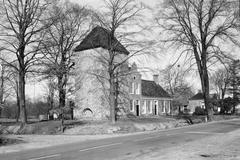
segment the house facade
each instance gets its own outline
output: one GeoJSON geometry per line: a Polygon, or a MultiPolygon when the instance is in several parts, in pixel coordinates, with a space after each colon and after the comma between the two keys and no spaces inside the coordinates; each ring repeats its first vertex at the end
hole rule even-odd
{"type": "MultiPolygon", "coordinates": [[[[107,80],[107,68],[102,61],[108,56],[109,42],[109,31],[101,27],[95,27],[83,40],[75,49],[76,54],[75,63],[75,106],[73,112],[75,119],[84,119],[88,118],[97,120],[108,119],[110,112],[109,113],[110,108],[107,96],[109,89],[109,84],[107,80]],[[105,80],[100,78],[98,77],[106,77],[105,80]]],[[[127,73],[122,80],[121,88],[120,92],[125,94],[120,96],[121,103],[118,104],[118,115],[125,116],[130,113],[139,116],[150,116],[155,115],[170,114],[171,106],[171,98],[163,88],[157,84],[158,75],[154,75],[155,81],[141,80],[141,74],[137,71],[137,67],[134,63],[130,68],[127,60],[119,69],[127,72],[127,73]]],[[[117,39],[114,39],[115,46],[114,50],[119,53],[115,60],[116,62],[121,62],[129,53],[117,39]]]]}
{"type": "Polygon", "coordinates": [[[155,116],[162,115],[171,114],[171,105],[172,99],[169,95],[159,84],[159,82],[158,75],[153,75],[153,79],[152,81],[148,80],[143,80],[141,74],[137,71],[137,67],[134,63],[131,68],[133,71],[130,76],[129,87],[130,107],[129,112],[137,116],[155,116]]]}

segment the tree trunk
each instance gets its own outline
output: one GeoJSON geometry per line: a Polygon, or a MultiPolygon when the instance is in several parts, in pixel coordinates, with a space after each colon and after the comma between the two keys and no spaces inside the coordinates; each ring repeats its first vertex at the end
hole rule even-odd
{"type": "Polygon", "coordinates": [[[20,114],[20,108],[19,95],[17,93],[17,109],[16,118],[16,122],[20,121],[19,120],[20,114]]]}
{"type": "Polygon", "coordinates": [[[2,66],[1,75],[1,79],[0,94],[0,106],[1,104],[0,109],[0,118],[1,116],[1,112],[3,107],[3,103],[4,89],[4,83],[5,79],[4,78],[5,66],[4,65],[0,65],[2,66]]]}
{"type": "Polygon", "coordinates": [[[117,120],[117,116],[119,116],[116,114],[120,112],[118,104],[119,104],[119,83],[118,78],[116,78],[116,82],[114,84],[114,93],[115,97],[114,101],[115,115],[115,120],[117,120]]]}
{"type": "Polygon", "coordinates": [[[209,87],[209,79],[207,65],[207,51],[205,45],[203,45],[202,48],[201,58],[200,59],[199,54],[197,50],[196,46],[192,49],[194,49],[194,53],[197,64],[198,70],[200,76],[201,84],[203,95],[205,107],[207,111],[207,117],[210,122],[212,119],[212,108],[210,104],[209,87]]]}
{"type": "Polygon", "coordinates": [[[25,75],[24,71],[20,71],[19,74],[19,98],[20,114],[20,120],[23,126],[24,125],[27,123],[27,113],[26,109],[25,96],[25,75]]]}
{"type": "Polygon", "coordinates": [[[58,83],[59,99],[59,107],[61,110],[61,122],[62,128],[61,126],[61,131],[64,132],[64,109],[66,101],[65,102],[66,96],[66,91],[64,81],[63,75],[59,75],[61,76],[58,76],[58,83]]]}
{"type": "Polygon", "coordinates": [[[202,85],[202,87],[204,102],[207,113],[207,117],[210,122],[212,119],[213,114],[212,111],[212,105],[210,103],[209,87],[209,80],[207,66],[206,61],[202,60],[203,61],[202,74],[200,74],[202,85]]]}
{"type": "Polygon", "coordinates": [[[113,125],[116,121],[115,105],[115,93],[114,89],[115,91],[114,87],[115,89],[114,84],[114,78],[112,74],[110,74],[110,80],[109,78],[110,85],[110,89],[109,98],[110,104],[109,102],[110,106],[110,118],[112,124],[113,122],[113,125]]]}
{"type": "Polygon", "coordinates": [[[16,118],[16,122],[20,121],[19,120],[20,114],[20,108],[19,93],[19,82],[16,78],[15,81],[15,85],[16,89],[15,87],[16,99],[17,109],[16,118]]]}
{"type": "Polygon", "coordinates": [[[66,97],[66,93],[65,88],[63,82],[63,76],[59,76],[58,79],[58,84],[59,98],[59,108],[61,108],[65,107],[65,103],[67,103],[65,101],[66,97]]]}

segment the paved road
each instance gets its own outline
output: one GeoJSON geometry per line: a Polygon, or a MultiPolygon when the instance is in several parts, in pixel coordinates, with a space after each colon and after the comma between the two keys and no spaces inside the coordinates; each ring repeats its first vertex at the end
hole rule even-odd
{"type": "Polygon", "coordinates": [[[188,127],[169,130],[163,131],[159,131],[134,135],[111,138],[99,140],[95,140],[76,143],[58,146],[32,150],[15,153],[7,154],[0,154],[0,160],[104,160],[118,158],[128,155],[135,154],[140,156],[145,153],[156,149],[162,149],[172,147],[186,142],[193,141],[203,138],[207,136],[213,136],[217,134],[224,134],[235,130],[240,128],[240,120],[233,120],[231,121],[220,122],[197,125],[188,127]]]}

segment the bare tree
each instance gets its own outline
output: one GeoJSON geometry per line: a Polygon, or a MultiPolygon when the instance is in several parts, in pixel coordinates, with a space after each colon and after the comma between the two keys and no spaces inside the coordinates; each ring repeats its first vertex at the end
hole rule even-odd
{"type": "Polygon", "coordinates": [[[18,78],[19,88],[19,102],[21,111],[20,112],[20,119],[23,125],[27,123],[27,114],[25,102],[25,94],[26,74],[32,71],[32,67],[36,64],[38,60],[41,56],[38,51],[39,42],[41,41],[42,37],[41,31],[47,27],[46,23],[42,23],[44,19],[44,14],[48,7],[49,3],[45,1],[37,0],[18,0],[14,1],[8,0],[1,0],[0,10],[1,10],[0,36],[0,40],[4,45],[4,52],[12,57],[10,61],[6,61],[7,64],[12,67],[17,71],[19,79],[18,78]],[[12,62],[18,62],[17,68],[12,62]]]}
{"type": "Polygon", "coordinates": [[[238,102],[240,98],[240,73],[239,75],[240,69],[240,60],[233,60],[229,67],[229,75],[230,73],[229,82],[228,90],[231,94],[232,92],[233,99],[237,100],[238,102]]]}
{"type": "Polygon", "coordinates": [[[211,119],[212,110],[209,101],[209,65],[222,60],[222,59],[226,58],[223,47],[219,43],[223,41],[225,42],[228,41],[233,43],[239,46],[239,42],[237,38],[237,28],[239,25],[235,16],[236,9],[232,6],[235,4],[231,1],[225,0],[171,0],[165,2],[162,10],[156,19],[160,27],[164,29],[165,33],[167,34],[166,38],[163,42],[168,42],[173,45],[177,45],[178,49],[182,49],[181,55],[185,53],[189,55],[190,59],[194,59],[196,63],[200,77],[203,94],[205,103],[208,113],[208,118],[211,119]]]}
{"type": "Polygon", "coordinates": [[[212,82],[212,84],[218,96],[218,98],[223,99],[224,99],[225,94],[229,86],[230,82],[230,76],[231,76],[228,69],[224,68],[222,68],[218,69],[215,73],[214,72],[210,78],[210,82],[212,82]]]}
{"type": "Polygon", "coordinates": [[[176,66],[168,65],[166,68],[160,71],[160,75],[162,75],[162,77],[161,81],[163,85],[163,86],[166,90],[173,98],[173,107],[177,107],[179,106],[186,105],[188,99],[192,96],[193,96],[193,92],[191,87],[186,81],[186,74],[187,72],[179,65],[176,66]]]}
{"type": "Polygon", "coordinates": [[[12,97],[16,97],[16,101],[17,109],[16,115],[15,119],[16,117],[16,122],[18,122],[20,117],[20,105],[19,90],[19,85],[18,74],[16,70],[13,68],[11,66],[7,72],[9,73],[8,76],[8,85],[10,86],[11,90],[11,95],[12,97]]]}
{"type": "MultiPolygon", "coordinates": [[[[0,75],[0,116],[1,114],[1,109],[2,109],[9,106],[6,105],[6,101],[12,97],[15,96],[14,91],[15,87],[15,83],[13,86],[13,79],[16,79],[16,73],[13,77],[14,72],[12,67],[5,63],[3,62],[5,61],[0,60],[1,61],[0,66],[0,70],[1,74],[0,75]]],[[[4,59],[6,60],[7,59],[2,56],[1,59],[5,58],[4,59]]]]}
{"type": "Polygon", "coordinates": [[[1,111],[4,107],[4,104],[6,99],[10,94],[9,95],[9,90],[10,90],[7,84],[8,79],[7,66],[2,62],[0,65],[0,73],[1,71],[0,76],[0,117],[1,115],[1,111]]]}
{"type": "Polygon", "coordinates": [[[161,71],[160,72],[162,76],[163,85],[164,85],[166,89],[172,96],[184,86],[185,82],[185,76],[184,72],[180,67],[180,65],[177,66],[177,67],[170,65],[169,64],[166,68],[161,71]]]}
{"type": "MultiPolygon", "coordinates": [[[[116,118],[116,110],[120,101],[119,95],[123,93],[123,86],[124,78],[129,74],[127,70],[121,69],[131,57],[142,52],[145,48],[146,50],[145,42],[139,40],[139,41],[135,38],[135,43],[132,39],[132,36],[138,34],[144,29],[140,27],[139,23],[141,20],[141,12],[144,8],[141,4],[137,4],[135,0],[105,0],[104,10],[100,13],[95,13],[95,17],[97,21],[104,29],[107,35],[107,55],[100,53],[99,59],[100,63],[104,66],[107,72],[106,76],[97,75],[102,81],[106,81],[103,84],[107,82],[107,87],[105,87],[106,98],[109,104],[110,110],[110,121],[115,124],[116,118]],[[129,49],[132,48],[133,50],[129,53],[126,49],[118,50],[121,44],[122,44],[129,49]],[[129,27],[131,24],[132,28],[129,27]],[[126,29],[128,26],[128,30],[126,29]]],[[[150,44],[148,47],[150,48],[150,44]]]]}
{"type": "MultiPolygon", "coordinates": [[[[43,61],[44,68],[45,68],[43,72],[46,78],[57,79],[57,87],[59,102],[59,108],[62,109],[66,106],[66,89],[69,79],[69,77],[73,74],[72,71],[74,64],[73,59],[74,61],[75,54],[72,50],[75,45],[80,42],[87,32],[90,26],[89,23],[90,19],[89,16],[90,12],[84,7],[77,5],[79,4],[71,3],[67,1],[64,2],[58,2],[56,6],[52,8],[52,12],[49,12],[50,17],[50,21],[53,21],[53,25],[46,30],[44,40],[41,45],[43,49],[42,48],[42,52],[47,54],[43,61]]],[[[63,114],[62,119],[63,121],[63,114]]]]}

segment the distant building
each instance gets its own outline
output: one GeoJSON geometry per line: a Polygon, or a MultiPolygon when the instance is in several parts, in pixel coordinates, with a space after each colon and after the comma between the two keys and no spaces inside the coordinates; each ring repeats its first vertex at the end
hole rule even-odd
{"type": "MultiPolygon", "coordinates": [[[[200,90],[198,93],[189,99],[189,104],[187,108],[188,109],[190,114],[194,113],[197,106],[198,107],[199,107],[203,109],[206,109],[204,101],[203,94],[200,90]]],[[[209,97],[212,103],[213,102],[217,100],[217,94],[210,94],[209,97]]],[[[216,105],[212,104],[213,105],[212,107],[214,108],[212,108],[214,112],[218,112],[220,111],[220,107],[215,104],[216,105]]]]}
{"type": "Polygon", "coordinates": [[[204,99],[203,97],[203,93],[199,91],[198,93],[189,99],[189,106],[188,104],[189,113],[191,114],[195,112],[195,108],[197,107],[201,107],[201,108],[205,109],[204,99]]]}
{"type": "MultiPolygon", "coordinates": [[[[95,73],[106,75],[106,68],[99,58],[99,55],[103,56],[108,56],[109,42],[109,32],[108,30],[98,26],[91,31],[75,49],[77,53],[75,60],[75,99],[74,118],[81,119],[89,118],[99,120],[108,118],[110,113],[109,110],[110,107],[106,96],[109,86],[108,82],[99,80],[96,76],[95,73]]],[[[130,68],[128,62],[125,62],[120,69],[127,70],[127,75],[123,78],[127,85],[122,88],[121,92],[126,94],[120,98],[126,103],[118,104],[119,115],[124,116],[131,113],[137,116],[141,116],[169,114],[171,111],[171,98],[168,94],[158,83],[158,76],[154,75],[154,81],[141,80],[141,74],[137,70],[136,64],[133,64],[130,68]]],[[[116,45],[114,45],[114,50],[119,53],[115,63],[123,60],[129,53],[123,45],[116,39],[114,39],[116,45]]]]}

